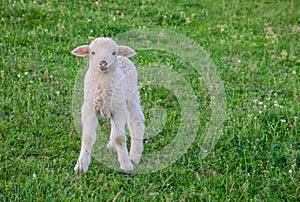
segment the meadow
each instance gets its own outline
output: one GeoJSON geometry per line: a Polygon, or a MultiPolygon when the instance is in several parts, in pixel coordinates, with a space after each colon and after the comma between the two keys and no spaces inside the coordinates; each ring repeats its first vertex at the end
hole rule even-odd
{"type": "MultiPolygon", "coordinates": [[[[300,4],[297,0],[284,1],[266,0],[256,1],[244,0],[214,1],[210,0],[156,1],[152,0],[136,1],[57,1],[12,1],[2,0],[0,7],[0,90],[1,94],[0,111],[0,201],[7,201],[268,201],[300,201],[299,181],[300,149],[300,101],[299,91],[300,81],[300,4]],[[157,51],[139,50],[132,60],[139,67],[159,62],[181,75],[190,83],[197,100],[200,113],[195,121],[198,128],[196,138],[186,152],[172,164],[154,172],[128,175],[99,163],[95,156],[87,173],[78,173],[73,170],[80,151],[80,131],[76,126],[72,101],[78,74],[87,63],[85,59],[74,57],[70,52],[77,46],[90,43],[93,38],[101,36],[114,37],[129,30],[152,28],[172,31],[188,37],[208,52],[223,82],[226,95],[226,118],[221,124],[222,134],[213,149],[203,159],[201,149],[202,135],[212,114],[210,109],[211,95],[207,92],[203,76],[194,71],[192,65],[187,63],[185,69],[174,55],[157,51]]],[[[166,113],[163,129],[157,136],[145,140],[145,154],[160,150],[173,141],[180,126],[181,109],[175,95],[165,89],[152,85],[141,88],[141,98],[148,127],[151,106],[156,105],[166,113]]],[[[101,130],[108,135],[109,127],[105,120],[99,120],[101,130]]]]}

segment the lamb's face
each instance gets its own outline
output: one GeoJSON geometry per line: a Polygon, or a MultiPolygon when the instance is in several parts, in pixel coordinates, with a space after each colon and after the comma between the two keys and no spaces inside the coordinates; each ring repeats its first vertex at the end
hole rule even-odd
{"type": "Polygon", "coordinates": [[[97,38],[89,45],[83,45],[76,48],[72,51],[72,55],[73,54],[80,57],[89,56],[90,58],[90,68],[96,68],[102,72],[106,72],[116,67],[117,63],[117,56],[130,57],[135,55],[136,53],[134,50],[127,46],[118,46],[112,39],[108,38],[97,38]]]}
{"type": "Polygon", "coordinates": [[[90,59],[93,63],[99,70],[103,72],[108,71],[113,68],[117,60],[118,50],[118,46],[112,39],[108,38],[97,38],[90,44],[89,49],[90,59]]]}

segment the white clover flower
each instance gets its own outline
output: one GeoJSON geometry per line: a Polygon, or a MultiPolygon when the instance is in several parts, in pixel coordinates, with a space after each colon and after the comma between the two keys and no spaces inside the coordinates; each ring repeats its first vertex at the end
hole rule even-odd
{"type": "Polygon", "coordinates": [[[188,17],[187,19],[186,17],[185,24],[190,24],[191,23],[191,19],[188,17]]]}
{"type": "Polygon", "coordinates": [[[287,57],[288,53],[287,54],[286,50],[282,50],[281,55],[281,57],[285,59],[287,57]]]}
{"type": "Polygon", "coordinates": [[[281,122],[284,123],[287,121],[285,119],[281,119],[281,122]]]}

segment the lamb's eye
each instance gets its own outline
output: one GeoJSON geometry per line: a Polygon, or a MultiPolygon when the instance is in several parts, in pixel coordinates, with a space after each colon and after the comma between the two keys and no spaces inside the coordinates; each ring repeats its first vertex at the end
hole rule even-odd
{"type": "Polygon", "coordinates": [[[116,55],[116,51],[112,52],[112,55],[115,56],[116,55]]]}
{"type": "Polygon", "coordinates": [[[94,51],[90,52],[93,54],[91,55],[95,55],[95,52],[94,51]]]}

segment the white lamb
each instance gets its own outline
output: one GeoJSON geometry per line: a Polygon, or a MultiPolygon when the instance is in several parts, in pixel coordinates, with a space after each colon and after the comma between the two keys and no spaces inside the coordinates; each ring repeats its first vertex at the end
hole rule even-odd
{"type": "Polygon", "coordinates": [[[130,47],[117,45],[111,38],[97,38],[89,45],[79,46],[71,52],[77,56],[89,56],[89,68],[85,76],[84,85],[84,101],[81,112],[82,130],[82,142],[80,155],[74,170],[80,170],[86,172],[91,161],[91,156],[92,148],[96,140],[96,130],[98,123],[98,116],[110,118],[111,128],[110,140],[107,145],[107,148],[116,148],[121,170],[128,173],[133,172],[133,164],[139,164],[143,149],[143,139],[145,127],[144,124],[144,116],[141,107],[137,82],[137,72],[133,63],[127,58],[137,54],[130,47]],[[125,124],[127,124],[130,132],[131,142],[130,156],[129,156],[126,144],[125,124]]]}

